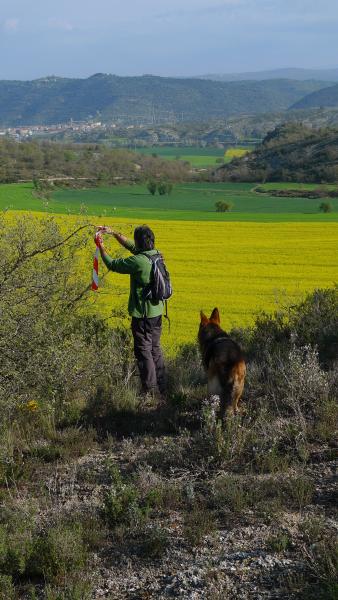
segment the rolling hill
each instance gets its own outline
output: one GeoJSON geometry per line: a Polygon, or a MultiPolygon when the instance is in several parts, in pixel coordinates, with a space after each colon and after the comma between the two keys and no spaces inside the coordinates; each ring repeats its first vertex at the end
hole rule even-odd
{"type": "Polygon", "coordinates": [[[253,152],[239,159],[235,159],[229,164],[222,165],[215,173],[216,179],[227,181],[257,182],[262,181],[281,181],[331,183],[337,182],[338,176],[338,130],[330,129],[313,130],[293,123],[280,126],[266,136],[261,145],[253,152]]]}
{"type": "Polygon", "coordinates": [[[122,77],[104,74],[97,74],[85,79],[71,79],[51,77],[30,81],[0,81],[0,126],[9,126],[62,123],[73,119],[78,121],[94,117],[106,121],[120,118],[124,123],[133,118],[147,116],[152,122],[160,122],[164,115],[172,114],[180,120],[191,121],[198,121],[240,114],[253,114],[285,110],[305,96],[322,88],[324,82],[312,81],[274,80],[264,81],[219,82],[197,79],[166,78],[148,75],[140,77],[122,77]]]}
{"type": "Polygon", "coordinates": [[[333,86],[327,87],[317,91],[311,93],[295,103],[290,109],[303,109],[323,107],[338,107],[338,84],[333,86]]]}

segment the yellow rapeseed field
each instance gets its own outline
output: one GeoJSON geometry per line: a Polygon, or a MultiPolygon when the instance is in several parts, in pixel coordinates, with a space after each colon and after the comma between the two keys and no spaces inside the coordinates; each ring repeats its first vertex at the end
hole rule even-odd
{"type": "MultiPolygon", "coordinates": [[[[159,221],[152,220],[148,222],[156,234],[156,246],[163,252],[172,279],[174,294],[168,304],[171,321],[171,333],[164,324],[164,344],[167,351],[174,351],[179,344],[196,340],[200,308],[209,313],[216,305],[220,310],[223,326],[227,329],[249,325],[260,310],[271,311],[299,300],[308,292],[318,287],[328,287],[338,282],[338,223],[269,223],[237,222],[159,221]]],[[[129,285],[129,276],[107,272],[105,266],[100,263],[100,276],[106,273],[103,283],[98,292],[92,292],[89,309],[109,318],[114,313],[111,321],[112,325],[130,322],[126,313],[129,285]]],[[[104,224],[109,225],[132,237],[133,227],[142,221],[136,220],[132,222],[120,219],[106,219],[104,224]]],[[[106,250],[113,255],[118,249],[121,255],[128,255],[111,236],[105,236],[106,250]]],[[[64,215],[54,217],[70,232],[79,218],[64,215]]],[[[91,281],[92,265],[92,253],[83,257],[83,270],[88,272],[88,281],[91,281]]]]}
{"type": "MultiPolygon", "coordinates": [[[[223,325],[227,328],[245,326],[253,322],[254,316],[261,310],[271,311],[301,299],[307,292],[319,287],[328,287],[338,281],[338,223],[254,223],[176,222],[150,221],[150,225],[156,233],[156,245],[163,253],[172,278],[174,294],[169,303],[169,310],[171,321],[171,334],[165,326],[165,346],[173,351],[179,343],[196,340],[200,309],[211,311],[216,305],[220,309],[223,325]]],[[[126,306],[128,294],[128,277],[110,273],[105,278],[105,287],[99,292],[95,303],[97,309],[108,315],[112,308],[126,306]]],[[[127,234],[132,232],[131,224],[115,221],[114,225],[127,234]]],[[[107,249],[116,250],[116,241],[106,236],[107,249]]]]}
{"type": "Polygon", "coordinates": [[[228,159],[239,158],[245,155],[249,150],[248,148],[230,148],[228,149],[227,149],[224,155],[225,159],[228,159]]]}

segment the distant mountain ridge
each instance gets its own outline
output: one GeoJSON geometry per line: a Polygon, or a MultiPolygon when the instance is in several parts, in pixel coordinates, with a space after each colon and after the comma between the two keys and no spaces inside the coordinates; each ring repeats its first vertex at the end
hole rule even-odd
{"type": "Polygon", "coordinates": [[[166,78],[157,76],[125,77],[99,73],[85,79],[72,79],[53,76],[30,81],[0,81],[0,126],[10,126],[63,123],[71,120],[84,120],[90,118],[96,118],[102,121],[109,121],[120,118],[124,119],[137,118],[146,115],[155,122],[160,122],[162,114],[176,115],[180,121],[198,121],[228,117],[232,115],[283,111],[309,94],[321,89],[325,84],[319,81],[305,81],[283,80],[222,82],[199,79],[166,78]]]}
{"type": "Polygon", "coordinates": [[[338,82],[338,67],[331,69],[316,69],[294,68],[283,68],[263,71],[238,73],[218,74],[208,74],[199,76],[200,78],[226,82],[237,81],[258,81],[276,79],[289,79],[301,81],[312,80],[330,82],[338,82]]]}
{"type": "Polygon", "coordinates": [[[327,108],[332,107],[338,107],[338,84],[333,86],[327,87],[320,90],[312,93],[304,97],[304,98],[297,102],[290,108],[295,109],[303,109],[325,107],[327,108]]]}

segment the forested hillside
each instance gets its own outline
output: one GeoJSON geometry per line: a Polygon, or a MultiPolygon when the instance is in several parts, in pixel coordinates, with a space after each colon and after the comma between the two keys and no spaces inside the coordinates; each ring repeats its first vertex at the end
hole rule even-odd
{"type": "Polygon", "coordinates": [[[96,117],[104,121],[120,117],[125,120],[132,117],[149,115],[160,121],[166,111],[172,112],[181,120],[201,120],[245,113],[251,114],[284,110],[308,94],[320,89],[328,84],[316,81],[298,81],[286,80],[222,82],[193,79],[165,78],[155,76],[129,77],[120,77],[113,75],[97,74],[85,79],[72,79],[49,77],[32,81],[0,81],[0,126],[8,126],[62,123],[71,119],[80,120],[96,117]]]}
{"type": "Polygon", "coordinates": [[[338,85],[334,85],[312,93],[306,96],[299,101],[294,104],[291,108],[294,109],[303,109],[323,107],[338,107],[338,85]]]}
{"type": "Polygon", "coordinates": [[[222,165],[215,173],[216,178],[227,181],[284,181],[307,182],[336,182],[338,178],[338,130],[328,129],[313,130],[302,125],[286,124],[277,128],[266,136],[261,145],[252,153],[247,155],[242,158],[233,160],[230,164],[222,165]]]}

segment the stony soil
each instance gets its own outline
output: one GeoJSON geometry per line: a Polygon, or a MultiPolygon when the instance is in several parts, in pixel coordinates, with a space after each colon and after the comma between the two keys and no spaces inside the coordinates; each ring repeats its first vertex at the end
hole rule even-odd
{"type": "MultiPolygon", "coordinates": [[[[204,537],[202,543],[196,547],[189,546],[183,534],[182,513],[176,505],[164,511],[159,510],[151,520],[150,527],[159,527],[168,535],[168,544],[163,556],[158,559],[143,558],[134,542],[107,531],[103,544],[92,555],[90,568],[95,587],[93,598],[140,600],[178,598],[184,600],[209,600],[232,599],[247,600],[294,598],[288,586],[288,581],[296,582],[305,570],[304,555],[304,542],[299,534],[298,523],[307,516],[323,516],[332,529],[337,531],[334,500],[336,463],[332,455],[332,448],[314,448],[306,472],[314,480],[315,492],[312,503],[298,511],[283,511],[276,517],[262,517],[249,509],[238,515],[225,513],[224,519],[218,517],[216,529],[204,537]],[[269,541],[276,532],[285,533],[291,541],[287,549],[278,552],[271,549],[269,541]]],[[[71,514],[77,512],[93,515],[100,513],[104,495],[110,484],[106,464],[114,464],[124,473],[143,473],[143,479],[162,477],[186,490],[187,494],[194,494],[200,485],[208,485],[208,474],[202,466],[186,469],[180,466],[176,468],[161,464],[149,464],[148,460],[161,447],[175,443],[177,438],[166,436],[159,438],[148,436],[117,441],[112,439],[88,454],[67,464],[50,465],[42,475],[43,483],[47,496],[46,507],[41,509],[41,518],[49,520],[55,512],[71,514]]]]}

